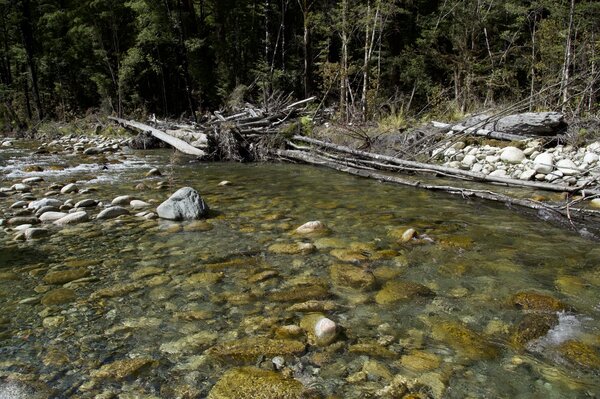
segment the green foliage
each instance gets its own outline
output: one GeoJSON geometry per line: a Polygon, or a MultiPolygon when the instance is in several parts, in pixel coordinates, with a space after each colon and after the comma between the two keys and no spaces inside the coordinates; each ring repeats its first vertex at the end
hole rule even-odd
{"type": "MultiPolygon", "coordinates": [[[[491,2],[468,0],[437,1],[349,0],[250,1],[246,0],[28,0],[16,1],[0,0],[0,117],[4,125],[22,129],[45,115],[52,119],[65,120],[93,108],[120,115],[136,113],[178,116],[250,101],[267,104],[277,92],[292,93],[297,99],[306,93],[322,98],[324,107],[344,105],[350,118],[376,118],[383,127],[402,128],[413,118],[435,117],[452,120],[476,109],[523,100],[534,93],[528,105],[532,110],[556,108],[562,97],[557,86],[563,74],[571,4],[547,0],[491,2]],[[342,90],[346,90],[346,104],[340,104],[342,90]],[[347,54],[342,54],[344,36],[347,40],[347,54]]],[[[600,2],[576,2],[573,18],[575,28],[571,35],[571,52],[568,109],[574,113],[591,114],[598,111],[598,66],[600,62],[600,2]]],[[[301,131],[309,128],[310,124],[301,123],[301,131]]]]}

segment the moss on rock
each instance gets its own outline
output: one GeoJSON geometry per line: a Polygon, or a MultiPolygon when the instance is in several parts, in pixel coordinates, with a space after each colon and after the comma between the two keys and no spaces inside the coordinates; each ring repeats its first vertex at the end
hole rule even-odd
{"type": "Polygon", "coordinates": [[[295,355],[302,354],[305,350],[305,344],[299,341],[279,339],[271,339],[263,337],[249,337],[231,341],[223,342],[216,345],[207,350],[206,353],[212,357],[222,360],[230,360],[244,362],[251,362],[256,360],[260,356],[272,357],[276,356],[295,355]]]}
{"type": "Polygon", "coordinates": [[[209,393],[208,399],[293,399],[308,398],[304,395],[305,390],[302,384],[298,380],[284,378],[280,373],[264,370],[254,367],[243,367],[232,369],[226,372],[221,378],[213,387],[209,393]]]}
{"type": "Polygon", "coordinates": [[[388,281],[380,291],[375,296],[375,300],[378,304],[383,305],[391,304],[403,301],[407,301],[417,297],[428,297],[435,296],[435,293],[427,287],[418,283],[407,281],[400,281],[388,281]]]}
{"type": "Polygon", "coordinates": [[[330,267],[330,276],[334,285],[353,288],[361,290],[368,290],[375,285],[375,278],[372,272],[369,271],[364,268],[346,264],[335,264],[330,267]]]}
{"type": "Polygon", "coordinates": [[[510,302],[514,307],[525,310],[529,310],[551,312],[572,310],[572,307],[565,303],[551,296],[534,292],[519,292],[511,297],[510,302]]]}

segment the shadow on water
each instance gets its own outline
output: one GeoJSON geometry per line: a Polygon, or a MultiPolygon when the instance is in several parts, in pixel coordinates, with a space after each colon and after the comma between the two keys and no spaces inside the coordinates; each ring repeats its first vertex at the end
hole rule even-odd
{"type": "Polygon", "coordinates": [[[11,268],[28,265],[28,264],[47,261],[49,255],[34,248],[10,247],[1,247],[0,249],[0,269],[5,268],[11,268]]]}

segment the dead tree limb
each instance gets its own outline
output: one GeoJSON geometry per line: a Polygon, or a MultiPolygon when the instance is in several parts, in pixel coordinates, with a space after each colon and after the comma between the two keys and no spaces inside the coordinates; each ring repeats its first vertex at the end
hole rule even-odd
{"type": "Polygon", "coordinates": [[[468,178],[472,180],[476,181],[532,188],[549,191],[574,193],[580,191],[582,187],[574,187],[522,180],[486,175],[481,173],[452,168],[433,164],[429,164],[405,160],[393,157],[352,149],[348,147],[325,142],[304,136],[294,135],[293,140],[311,144],[356,156],[387,162],[415,171],[432,171],[441,173],[448,176],[468,178]]]}
{"type": "Polygon", "coordinates": [[[136,121],[129,121],[124,119],[113,117],[109,117],[109,119],[114,121],[123,126],[134,129],[138,131],[147,132],[158,139],[172,146],[183,153],[200,157],[206,156],[206,152],[194,147],[182,140],[172,136],[162,131],[136,121]]]}

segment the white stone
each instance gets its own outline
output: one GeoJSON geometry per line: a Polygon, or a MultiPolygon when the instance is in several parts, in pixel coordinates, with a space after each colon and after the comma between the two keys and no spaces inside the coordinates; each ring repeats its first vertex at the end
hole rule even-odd
{"type": "Polygon", "coordinates": [[[11,188],[11,190],[16,191],[23,192],[27,192],[31,191],[31,186],[21,183],[16,183],[18,184],[14,184],[11,188]]]}
{"type": "Polygon", "coordinates": [[[591,143],[591,144],[587,146],[587,148],[589,151],[598,152],[600,151],[600,141],[595,141],[597,142],[591,143]]]}
{"type": "Polygon", "coordinates": [[[84,211],[80,211],[72,213],[71,213],[53,222],[54,224],[58,225],[62,225],[73,224],[87,221],[90,219],[89,218],[88,214],[84,211]]]}
{"type": "Polygon", "coordinates": [[[559,170],[557,170],[550,173],[545,176],[545,180],[551,182],[563,177],[563,173],[559,170]]]}
{"type": "Polygon", "coordinates": [[[571,176],[576,175],[581,173],[580,169],[577,166],[574,162],[569,159],[560,159],[556,164],[556,165],[559,170],[559,171],[563,173],[563,175],[571,176]]]}
{"type": "Polygon", "coordinates": [[[151,204],[144,201],[138,200],[133,200],[130,202],[130,206],[135,209],[139,209],[151,206],[151,204]]]}
{"type": "Polygon", "coordinates": [[[596,154],[592,152],[586,152],[583,158],[583,162],[589,164],[596,162],[599,160],[599,156],[596,154]]]}
{"type": "Polygon", "coordinates": [[[536,156],[534,160],[534,166],[537,173],[547,174],[551,172],[554,168],[554,163],[553,156],[550,152],[546,152],[536,156]]]}
{"type": "Polygon", "coordinates": [[[228,186],[232,184],[230,181],[224,180],[219,183],[218,182],[218,186],[228,186]]]}
{"type": "Polygon", "coordinates": [[[486,162],[494,164],[498,162],[500,159],[500,157],[495,155],[489,155],[485,157],[486,162]]]}
{"type": "Polygon", "coordinates": [[[530,180],[536,175],[536,171],[532,169],[527,169],[529,170],[526,170],[521,173],[520,174],[519,179],[522,180],[530,180]]]}
{"type": "Polygon", "coordinates": [[[33,177],[31,177],[23,179],[22,182],[24,184],[28,184],[42,182],[44,178],[37,176],[33,177]]]}
{"type": "Polygon", "coordinates": [[[298,227],[295,231],[299,234],[310,234],[312,233],[325,231],[327,228],[323,222],[319,221],[309,221],[298,227]]]}
{"type": "Polygon", "coordinates": [[[121,195],[123,196],[119,196],[113,199],[111,203],[113,205],[128,205],[133,199],[131,196],[127,195],[121,195]]]}
{"type": "Polygon", "coordinates": [[[505,162],[513,164],[517,164],[521,162],[525,159],[525,155],[522,150],[518,149],[519,148],[508,146],[510,147],[505,147],[500,156],[500,159],[505,162]]]}
{"type": "Polygon", "coordinates": [[[597,199],[593,199],[590,201],[590,205],[595,208],[600,208],[600,198],[595,198],[597,199]]]}
{"type": "Polygon", "coordinates": [[[317,339],[317,343],[320,345],[327,345],[332,342],[335,338],[337,333],[337,327],[335,322],[325,317],[323,317],[317,321],[314,328],[314,332],[317,339]]]}
{"type": "Polygon", "coordinates": [[[497,177],[501,177],[505,178],[508,177],[506,170],[501,169],[497,169],[490,173],[489,176],[497,177]]]}
{"type": "Polygon", "coordinates": [[[453,148],[457,150],[461,150],[465,148],[466,144],[460,140],[452,145],[452,149],[453,148]]]}
{"type": "Polygon", "coordinates": [[[61,193],[63,194],[67,194],[75,192],[79,191],[78,190],[78,188],[76,184],[75,183],[72,183],[68,184],[61,189],[61,193]]]}
{"type": "Polygon", "coordinates": [[[468,154],[470,155],[465,155],[465,156],[462,161],[461,161],[463,165],[468,166],[473,166],[473,165],[477,160],[477,158],[473,155],[468,154]]]}
{"type": "Polygon", "coordinates": [[[39,218],[41,222],[53,222],[62,218],[68,215],[67,213],[62,212],[48,211],[50,212],[45,212],[40,215],[39,218]]]}
{"type": "Polygon", "coordinates": [[[119,206],[112,206],[102,211],[97,215],[96,219],[100,220],[116,218],[116,217],[129,214],[128,210],[119,206]]]}
{"type": "Polygon", "coordinates": [[[474,172],[481,172],[483,168],[483,165],[480,163],[476,163],[472,166],[471,170],[474,172]]]}

